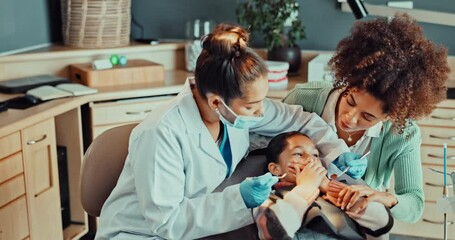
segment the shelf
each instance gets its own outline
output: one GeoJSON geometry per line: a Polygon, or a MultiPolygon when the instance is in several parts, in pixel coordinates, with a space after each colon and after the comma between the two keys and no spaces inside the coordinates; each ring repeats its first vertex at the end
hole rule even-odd
{"type": "Polygon", "coordinates": [[[78,239],[88,232],[88,217],[84,210],[80,201],[80,191],[79,187],[81,166],[83,157],[82,127],[80,107],[66,112],[55,117],[56,143],[61,146],[65,146],[67,153],[66,155],[67,159],[68,179],[70,211],[71,220],[72,224],[63,230],[64,239],[78,239]]]}
{"type": "Polygon", "coordinates": [[[94,49],[73,48],[61,45],[55,45],[17,54],[2,56],[0,56],[0,63],[6,63],[27,61],[50,60],[71,58],[93,56],[99,56],[115,54],[123,54],[140,53],[145,51],[154,52],[167,51],[184,50],[184,43],[161,43],[156,45],[133,43],[127,46],[114,48],[94,49]]]}
{"type": "Polygon", "coordinates": [[[63,233],[64,237],[65,240],[68,239],[78,239],[85,235],[88,231],[87,227],[85,225],[81,224],[72,224],[70,225],[64,229],[63,233]]]}
{"type": "MultiPolygon", "coordinates": [[[[369,15],[378,16],[389,17],[394,16],[396,12],[406,12],[417,21],[422,22],[451,26],[455,26],[455,14],[451,13],[440,12],[427,10],[415,9],[409,9],[389,7],[385,5],[381,5],[371,4],[364,2],[365,7],[369,13],[369,15]]],[[[341,10],[344,12],[351,12],[349,5],[345,2],[341,2],[341,10]]]]}

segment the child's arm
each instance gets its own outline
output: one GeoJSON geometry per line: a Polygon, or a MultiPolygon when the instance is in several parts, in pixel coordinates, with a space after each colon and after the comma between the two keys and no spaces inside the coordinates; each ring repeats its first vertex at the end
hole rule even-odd
{"type": "MultiPolygon", "coordinates": [[[[372,202],[366,197],[361,197],[355,204],[345,212],[362,227],[367,234],[371,235],[376,237],[384,234],[390,231],[393,226],[393,219],[388,209],[383,205],[377,202],[372,202]]],[[[341,204],[338,200],[338,195],[347,185],[342,183],[335,180],[331,180],[329,184],[327,194],[324,198],[340,208],[341,204]]]]}
{"type": "Polygon", "coordinates": [[[254,212],[255,219],[258,229],[260,239],[283,239],[292,238],[297,231],[301,226],[304,214],[319,194],[319,191],[317,187],[296,186],[296,187],[286,194],[283,199],[277,199],[275,202],[269,199],[263,203],[260,207],[255,209],[254,212]]]}
{"type": "Polygon", "coordinates": [[[380,236],[389,232],[393,226],[393,218],[390,213],[387,207],[380,203],[368,201],[368,198],[363,197],[357,201],[357,203],[349,210],[345,213],[350,216],[354,220],[364,229],[365,233],[370,235],[376,237],[380,236]],[[357,211],[357,208],[362,209],[361,211],[357,211]],[[360,205],[367,205],[363,206],[360,205]]]}
{"type": "Polygon", "coordinates": [[[304,214],[319,194],[319,186],[327,171],[320,165],[310,163],[300,172],[298,172],[296,178],[297,186],[284,195],[283,199],[278,198],[275,202],[269,199],[258,208],[254,210],[254,214],[259,233],[259,237],[262,239],[281,239],[292,238],[296,232],[301,226],[304,214]]]}
{"type": "Polygon", "coordinates": [[[321,193],[321,194],[325,194],[327,193],[330,181],[327,177],[324,177],[319,187],[319,189],[321,193]]]}

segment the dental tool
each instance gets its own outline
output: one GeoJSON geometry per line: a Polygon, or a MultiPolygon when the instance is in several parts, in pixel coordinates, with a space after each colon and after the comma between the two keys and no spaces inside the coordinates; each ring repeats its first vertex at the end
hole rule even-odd
{"type": "Polygon", "coordinates": [[[348,165],[341,173],[336,176],[336,178],[339,178],[348,171],[350,167],[348,165]]]}
{"type": "MultiPolygon", "coordinates": [[[[443,146],[443,172],[444,170],[443,179],[444,180],[443,183],[444,187],[443,188],[443,198],[447,198],[448,196],[447,181],[446,183],[447,173],[447,143],[444,143],[443,146]]],[[[444,213],[444,239],[447,239],[448,224],[447,221],[447,213],[444,213]]]]}
{"type": "Polygon", "coordinates": [[[277,175],[278,179],[282,179],[288,174],[286,173],[282,174],[284,175],[278,176],[277,175]]]}
{"type": "Polygon", "coordinates": [[[361,160],[368,156],[371,152],[372,151],[369,151],[362,156],[361,157],[359,160],[361,160]]]}
{"type": "MultiPolygon", "coordinates": [[[[348,165],[342,172],[337,175],[338,174],[333,174],[329,177],[332,179],[336,179],[339,178],[348,171],[350,167],[348,165]]],[[[369,151],[367,152],[358,159],[361,160],[368,156],[371,152],[372,151],[369,151]]]]}

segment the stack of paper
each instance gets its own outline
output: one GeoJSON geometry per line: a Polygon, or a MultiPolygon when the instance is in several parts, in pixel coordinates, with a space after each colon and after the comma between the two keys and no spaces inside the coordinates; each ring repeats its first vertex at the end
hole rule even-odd
{"type": "Polygon", "coordinates": [[[63,83],[65,84],[60,84],[54,87],[47,85],[32,89],[27,91],[26,94],[32,95],[44,101],[53,99],[66,97],[73,96],[77,96],[96,93],[99,90],[92,88],[80,84],[74,83],[63,83]]]}

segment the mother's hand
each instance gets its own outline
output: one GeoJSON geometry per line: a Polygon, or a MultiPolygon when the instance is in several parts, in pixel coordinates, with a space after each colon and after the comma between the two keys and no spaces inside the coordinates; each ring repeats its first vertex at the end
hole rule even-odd
{"type": "Polygon", "coordinates": [[[365,197],[360,197],[354,205],[348,210],[345,212],[352,218],[360,218],[364,213],[367,206],[369,202],[369,198],[365,197]]]}
{"type": "MultiPolygon", "coordinates": [[[[369,198],[365,197],[359,197],[357,200],[350,209],[346,209],[346,213],[350,216],[354,218],[358,218],[362,216],[366,207],[367,207],[369,200],[369,198]]],[[[322,196],[325,200],[340,208],[341,208],[341,203],[338,202],[338,199],[336,195],[332,192],[328,192],[327,194],[322,196]]]]}
{"type": "MultiPolygon", "coordinates": [[[[347,186],[342,190],[339,192],[338,197],[338,203],[341,207],[341,209],[344,209],[349,210],[351,207],[355,205],[358,200],[362,197],[367,197],[370,201],[374,200],[373,195],[377,193],[378,192],[374,190],[367,186],[361,185],[350,185],[352,186],[347,186]]],[[[364,209],[357,209],[357,211],[361,211],[364,209]]]]}
{"type": "Polygon", "coordinates": [[[347,186],[339,193],[338,198],[338,202],[341,206],[343,210],[345,208],[348,210],[357,202],[360,197],[367,197],[369,202],[375,201],[381,203],[388,208],[392,207],[398,203],[396,196],[388,192],[380,192],[370,188],[371,187],[360,185],[350,185],[352,186],[347,186]]]}

